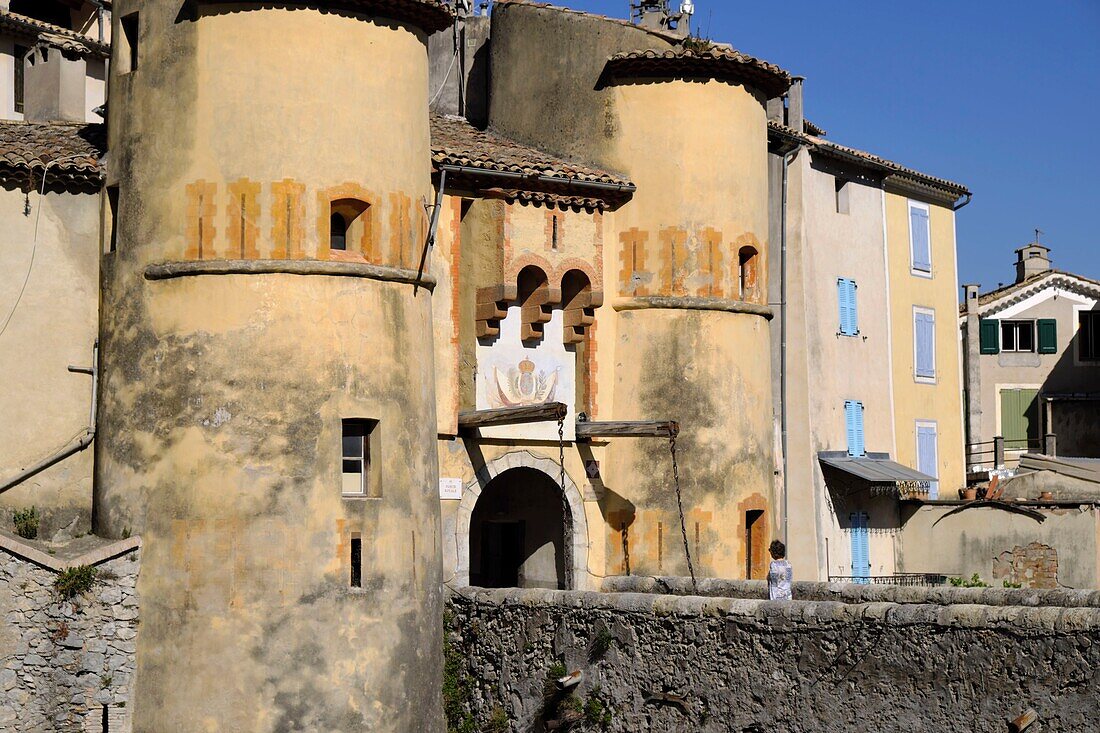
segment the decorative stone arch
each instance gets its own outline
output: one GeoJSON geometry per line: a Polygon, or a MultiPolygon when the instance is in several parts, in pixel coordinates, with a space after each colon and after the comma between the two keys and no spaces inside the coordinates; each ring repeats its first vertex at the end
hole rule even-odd
{"type": "MultiPolygon", "coordinates": [[[[470,529],[473,512],[484,488],[496,477],[514,468],[527,468],[540,471],[557,485],[561,478],[561,465],[552,459],[536,455],[526,450],[516,450],[488,462],[464,488],[458,511],[456,526],[456,561],[455,582],[460,586],[468,586],[470,582],[470,529]]],[[[582,495],[566,471],[564,477],[564,494],[568,511],[564,514],[565,584],[567,589],[587,590],[588,573],[589,533],[582,495]]]]}

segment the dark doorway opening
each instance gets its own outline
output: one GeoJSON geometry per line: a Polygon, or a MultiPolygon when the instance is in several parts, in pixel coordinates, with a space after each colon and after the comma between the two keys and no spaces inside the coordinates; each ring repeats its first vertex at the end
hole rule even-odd
{"type": "Polygon", "coordinates": [[[540,471],[528,468],[515,468],[498,475],[484,488],[472,513],[470,528],[470,585],[485,587],[518,587],[563,589],[567,587],[566,522],[561,492],[556,482],[540,471]]]}
{"type": "Polygon", "coordinates": [[[765,538],[764,534],[765,526],[763,519],[764,510],[748,510],[745,515],[745,543],[746,579],[762,579],[766,577],[765,538]]]}

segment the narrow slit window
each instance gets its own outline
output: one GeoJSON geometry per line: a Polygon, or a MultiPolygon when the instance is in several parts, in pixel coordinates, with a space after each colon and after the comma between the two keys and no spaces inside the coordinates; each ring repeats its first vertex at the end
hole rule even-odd
{"type": "Polygon", "coordinates": [[[741,248],[738,253],[738,291],[740,300],[750,300],[753,296],[757,281],[757,252],[755,248],[747,246],[741,248]]]}
{"type": "Polygon", "coordinates": [[[18,113],[24,112],[25,80],[25,60],[29,50],[26,46],[13,45],[13,54],[14,72],[13,76],[14,102],[14,111],[18,113]]]}
{"type": "Polygon", "coordinates": [[[559,219],[557,213],[552,216],[552,249],[557,251],[559,244],[559,219]]]}
{"type": "Polygon", "coordinates": [[[139,57],[138,49],[139,39],[139,14],[135,12],[125,16],[120,19],[124,45],[118,58],[129,66],[121,69],[122,73],[134,72],[138,67],[139,57]]]}
{"type": "Polygon", "coordinates": [[[117,234],[119,191],[118,186],[108,186],[106,189],[106,199],[105,204],[107,209],[105,213],[104,224],[105,229],[104,238],[107,253],[114,253],[117,249],[117,234]]]}
{"type": "Polygon", "coordinates": [[[354,588],[362,588],[362,541],[360,535],[353,534],[350,541],[350,586],[354,588]]]}
{"type": "Polygon", "coordinates": [[[835,180],[835,194],[836,212],[842,214],[849,214],[849,197],[850,183],[842,178],[838,177],[835,180]]]}
{"type": "Polygon", "coordinates": [[[342,423],[342,495],[350,497],[378,498],[382,496],[377,462],[377,420],[345,419],[342,423]]]}

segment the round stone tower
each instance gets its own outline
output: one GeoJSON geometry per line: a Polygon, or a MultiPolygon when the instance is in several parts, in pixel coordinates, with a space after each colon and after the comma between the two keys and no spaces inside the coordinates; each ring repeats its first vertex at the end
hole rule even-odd
{"type": "Polygon", "coordinates": [[[280,4],[117,0],[110,82],[110,147],[101,311],[102,380],[96,460],[95,528],[101,535],[142,537],[141,618],[132,709],[135,731],[336,730],[441,731],[441,584],[430,303],[431,283],[417,280],[431,194],[426,35],[451,23],[450,11],[439,0],[371,0],[280,4]]]}
{"type": "MultiPolygon", "coordinates": [[[[688,540],[698,574],[721,577],[765,577],[767,544],[774,534],[774,440],[767,293],[768,188],[766,99],[785,90],[788,78],[780,69],[725,48],[640,50],[612,55],[605,70],[615,130],[607,162],[613,169],[627,171],[638,187],[632,201],[613,214],[616,259],[605,267],[616,274],[618,297],[610,300],[616,316],[614,408],[616,419],[677,419],[682,425],[678,448],[688,540]]],[[[637,571],[685,575],[687,570],[668,448],[649,441],[623,441],[610,446],[608,462],[631,489],[625,495],[640,510],[641,526],[637,571]],[[658,510],[647,521],[644,507],[658,510]]]]}

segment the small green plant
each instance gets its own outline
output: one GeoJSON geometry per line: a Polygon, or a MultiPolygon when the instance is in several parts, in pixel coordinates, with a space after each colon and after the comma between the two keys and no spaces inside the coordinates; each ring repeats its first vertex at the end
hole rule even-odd
{"type": "Polygon", "coordinates": [[[489,721],[487,725],[484,729],[485,733],[508,733],[510,729],[510,720],[508,715],[502,706],[498,705],[494,707],[489,721]]]}
{"type": "Polygon", "coordinates": [[[950,583],[953,587],[976,588],[980,588],[989,587],[989,585],[983,581],[977,573],[974,573],[971,578],[967,579],[959,577],[950,578],[950,583]]]}
{"type": "Polygon", "coordinates": [[[59,573],[54,583],[55,590],[62,599],[71,599],[90,590],[94,585],[97,579],[97,571],[93,567],[82,565],[69,568],[59,573]]]}
{"type": "Polygon", "coordinates": [[[594,663],[605,656],[615,638],[610,631],[606,629],[600,629],[593,638],[590,645],[589,656],[589,662],[594,663]]]}
{"type": "Polygon", "coordinates": [[[39,516],[35,507],[31,506],[29,508],[13,512],[13,523],[15,532],[17,535],[26,539],[33,539],[37,538],[40,520],[39,516]]]}
{"type": "Polygon", "coordinates": [[[1003,582],[1003,587],[1007,589],[1020,589],[1023,587],[1021,583],[1016,582],[1012,582],[1006,579],[1003,582]]]}
{"type": "Polygon", "coordinates": [[[612,713],[601,695],[601,688],[597,685],[590,691],[586,697],[583,710],[585,723],[590,727],[604,731],[609,730],[612,722],[612,713]]]}
{"type": "Polygon", "coordinates": [[[461,651],[451,641],[446,630],[452,626],[454,619],[452,614],[446,613],[444,620],[444,637],[443,644],[444,656],[443,695],[444,710],[447,724],[447,733],[477,733],[477,727],[475,718],[466,706],[472,695],[472,686],[466,670],[464,657],[461,651]]]}
{"type": "Polygon", "coordinates": [[[683,40],[681,45],[684,49],[694,53],[705,53],[711,50],[715,45],[708,39],[693,36],[689,36],[683,40]]]}
{"type": "Polygon", "coordinates": [[[568,674],[568,671],[564,664],[559,662],[556,662],[551,665],[547,673],[547,677],[548,681],[555,682],[568,674]]]}
{"type": "Polygon", "coordinates": [[[114,678],[110,675],[105,675],[101,677],[101,689],[107,689],[111,687],[114,678]]]}

